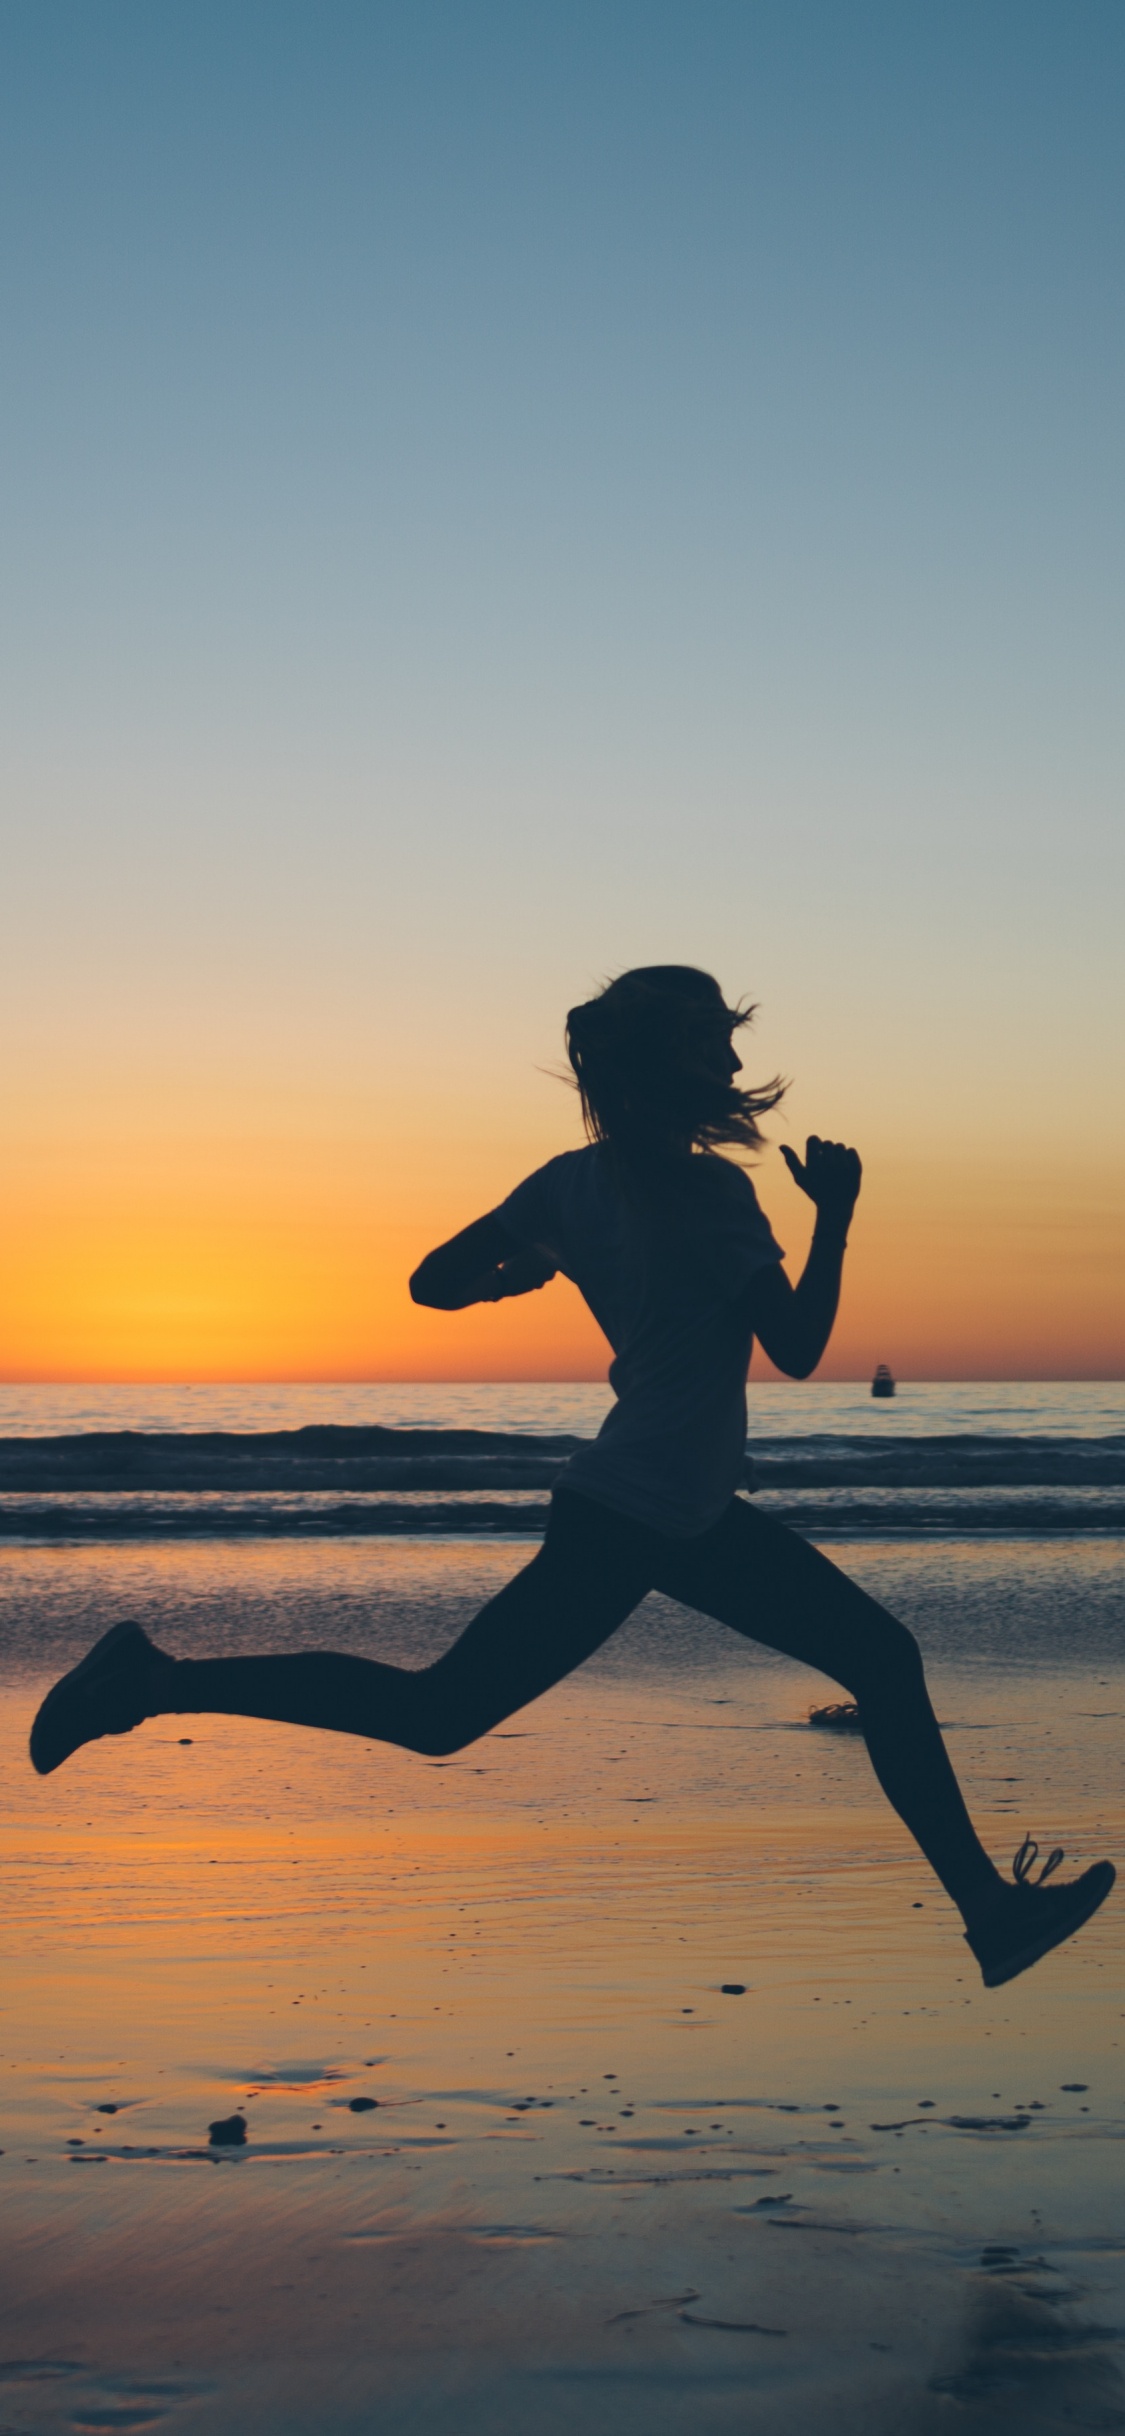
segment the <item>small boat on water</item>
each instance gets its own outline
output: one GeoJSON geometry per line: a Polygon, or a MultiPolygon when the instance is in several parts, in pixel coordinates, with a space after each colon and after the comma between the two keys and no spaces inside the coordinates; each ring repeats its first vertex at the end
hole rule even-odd
{"type": "Polygon", "coordinates": [[[896,1383],[889,1366],[884,1363],[879,1363],[876,1368],[870,1391],[873,1397],[881,1399],[892,1398],[896,1392],[896,1383]]]}

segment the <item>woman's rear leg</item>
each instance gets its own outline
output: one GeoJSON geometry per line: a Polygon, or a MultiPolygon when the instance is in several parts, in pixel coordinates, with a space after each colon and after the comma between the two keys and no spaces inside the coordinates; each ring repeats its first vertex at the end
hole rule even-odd
{"type": "Polygon", "coordinates": [[[995,1901],[1000,1877],[975,1833],[930,1701],[921,1656],[913,1635],[807,1541],[738,1500],[702,1539],[682,1544],[655,1586],[758,1642],[793,1656],[840,1683],[855,1698],[871,1762],[881,1786],[969,1926],[995,1901]]]}
{"type": "Polygon", "coordinates": [[[541,1550],[474,1619],[445,1654],[430,1666],[414,1671],[336,1652],[181,1663],[168,1705],[178,1710],[211,1710],[329,1728],[390,1742],[426,1755],[446,1755],[469,1744],[563,1679],[608,1639],[650,1586],[648,1576],[619,1535],[576,1530],[558,1500],[541,1550]]]}
{"type": "Polygon", "coordinates": [[[651,1585],[647,1536],[584,1500],[561,1496],[555,1499],[546,1538],[538,1554],[475,1618],[441,1659],[417,1671],[339,1652],[317,1651],[220,1659],[176,1660],[155,1649],[141,1632],[120,1626],[47,1697],[33,1730],[32,1757],[45,1774],[88,1739],[129,1729],[147,1716],[208,1712],[249,1717],[360,1735],[433,1756],[463,1748],[568,1675],[610,1637],[651,1585]]]}

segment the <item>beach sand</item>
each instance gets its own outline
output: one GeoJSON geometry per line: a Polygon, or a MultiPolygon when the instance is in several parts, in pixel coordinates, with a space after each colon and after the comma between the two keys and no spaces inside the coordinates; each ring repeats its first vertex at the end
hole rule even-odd
{"type": "MultiPolygon", "coordinates": [[[[140,1612],[181,1651],[330,1641],[419,1660],[527,1553],[517,1545],[12,1549],[4,1613],[3,1836],[7,1918],[0,2175],[8,2254],[0,2331],[0,2432],[158,2428],[169,2436],[435,2436],[848,2431],[1105,2428],[1125,2425],[1125,1993],[1120,1895],[1080,1939],[1008,1989],[985,1995],[949,1905],[874,1792],[862,1745],[803,1722],[831,1686],[653,1605],[570,1684],[455,1761],[430,1763],[358,1742],[221,1719],[172,1719],[89,1749],[45,1783],[31,1776],[22,1749],[37,1690],[119,1611],[140,1612]],[[208,2126],[241,2113],[245,2144],[211,2143],[208,2126]]],[[[1120,1543],[1089,1540],[1046,1549],[1014,1543],[861,1545],[832,1552],[920,1630],[954,1755],[990,1847],[1006,1860],[1027,1826],[1075,1863],[1125,1853],[1120,1543]]]]}

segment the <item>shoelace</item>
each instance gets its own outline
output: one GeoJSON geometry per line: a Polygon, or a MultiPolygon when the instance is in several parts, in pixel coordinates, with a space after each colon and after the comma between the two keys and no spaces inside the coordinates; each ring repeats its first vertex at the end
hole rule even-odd
{"type": "Polygon", "coordinates": [[[1044,1862],[1037,1878],[1032,1879],[1030,1874],[1039,1853],[1039,1846],[1033,1838],[1026,1835],[1013,1860],[1013,1877],[1018,1885],[1042,1886],[1064,1859],[1064,1848],[1058,1847],[1054,1848],[1044,1862]]]}

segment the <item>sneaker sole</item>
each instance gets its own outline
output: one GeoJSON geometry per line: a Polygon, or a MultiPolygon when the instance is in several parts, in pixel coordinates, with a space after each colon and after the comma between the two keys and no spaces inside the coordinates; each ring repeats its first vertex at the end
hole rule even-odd
{"type": "MultiPolygon", "coordinates": [[[[106,1656],[131,1638],[148,1639],[140,1626],[130,1621],[122,1621],[114,1626],[96,1642],[83,1660],[58,1681],[42,1702],[32,1726],[29,1744],[30,1758],[35,1771],[42,1776],[51,1773],[82,1745],[82,1741],[70,1744],[55,1757],[52,1753],[52,1725],[73,1690],[98,1671],[106,1656]]],[[[97,1739],[101,1737],[91,1736],[82,1739],[97,1739]]]]}
{"type": "Polygon", "coordinates": [[[1110,1862],[1093,1865],[1076,1888],[1076,1900],[1065,1921],[1056,1923],[1054,1930],[986,1966],[981,1964],[984,1987],[994,1989],[1007,1983],[1071,1937],[1092,1917],[1111,1891],[1116,1879],[1116,1870],[1110,1862]]]}

